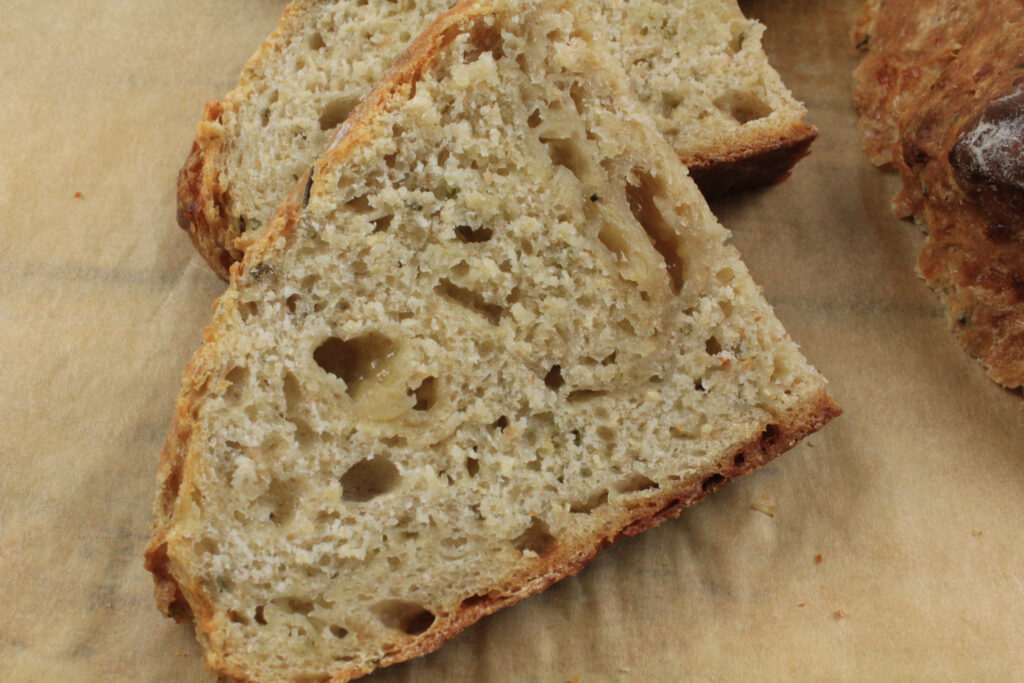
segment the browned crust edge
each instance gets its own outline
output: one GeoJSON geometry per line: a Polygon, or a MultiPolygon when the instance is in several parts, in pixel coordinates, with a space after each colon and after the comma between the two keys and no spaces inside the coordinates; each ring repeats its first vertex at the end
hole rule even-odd
{"type": "Polygon", "coordinates": [[[177,192],[177,223],[189,236],[196,249],[212,269],[224,279],[228,278],[231,264],[242,259],[243,253],[234,247],[235,235],[226,216],[226,193],[220,182],[221,151],[223,140],[217,123],[224,110],[220,101],[206,103],[203,117],[189,155],[179,173],[177,192]]]}
{"type": "MultiPolygon", "coordinates": [[[[781,421],[767,425],[759,436],[721,460],[715,469],[694,475],[674,488],[646,499],[617,518],[610,518],[589,543],[562,547],[483,596],[469,599],[454,615],[440,615],[428,631],[371,665],[341,669],[333,674],[331,681],[345,681],[431,652],[482,617],[543,590],[560,579],[578,573],[603,550],[623,535],[635,535],[672,517],[737,476],[758,469],[842,413],[831,397],[823,388],[781,421]]],[[[170,571],[166,539],[181,482],[187,478],[187,453],[200,399],[212,376],[212,354],[203,346],[185,371],[185,388],[176,405],[176,413],[159,465],[159,493],[153,537],[147,549],[145,567],[154,575],[156,603],[164,613],[181,621],[192,614],[201,640],[212,636],[214,608],[196,586],[181,586],[170,571]]],[[[346,156],[373,132],[368,120],[394,97],[406,97],[410,88],[443,47],[479,16],[490,11],[485,3],[462,0],[419,36],[374,89],[358,105],[328,147],[320,163],[346,156]]],[[[309,198],[309,175],[301,179],[275,216],[272,229],[264,230],[245,256],[245,264],[230,269],[232,284],[293,232],[300,212],[309,198]]],[[[216,672],[241,680],[250,680],[219,653],[208,649],[207,662],[216,672]]],[[[231,299],[227,297],[205,333],[206,342],[215,341],[217,316],[230,314],[231,299]]]]}
{"type": "Polygon", "coordinates": [[[810,147],[818,134],[816,127],[800,122],[784,135],[764,141],[759,145],[745,148],[727,156],[709,160],[688,161],[685,157],[681,159],[705,197],[709,199],[780,182],[788,178],[797,162],[810,153],[810,147]]]}
{"type": "MultiPolygon", "coordinates": [[[[382,668],[435,651],[445,642],[483,617],[541,591],[563,578],[578,573],[602,551],[620,537],[636,535],[669,519],[677,518],[684,508],[694,505],[709,493],[719,489],[734,478],[758,469],[798,443],[801,439],[818,430],[842,412],[827,392],[822,390],[785,424],[768,424],[758,437],[723,459],[714,470],[702,473],[681,484],[679,488],[665,491],[663,495],[649,498],[630,510],[632,521],[606,530],[598,535],[591,544],[553,555],[531,570],[532,578],[520,578],[520,582],[491,591],[487,595],[464,601],[464,607],[428,631],[421,637],[380,661],[375,668],[382,668]]],[[[336,672],[331,681],[343,681],[364,675],[373,669],[336,672]]]]}

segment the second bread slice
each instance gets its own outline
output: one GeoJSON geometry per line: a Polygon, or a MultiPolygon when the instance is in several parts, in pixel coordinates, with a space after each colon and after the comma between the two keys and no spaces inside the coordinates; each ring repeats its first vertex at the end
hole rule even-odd
{"type": "MultiPolygon", "coordinates": [[[[229,267],[268,223],[278,202],[318,155],[347,114],[381,76],[411,39],[440,11],[449,7],[449,0],[293,0],[278,27],[246,65],[238,87],[222,100],[208,105],[191,154],[180,176],[178,220],[214,270],[226,278],[229,267]]],[[[708,196],[767,182],[782,176],[806,152],[817,131],[804,123],[805,109],[791,95],[769,63],[760,43],[764,26],[745,18],[733,0],[596,0],[589,3],[596,23],[607,30],[612,50],[626,69],[633,90],[708,196]]]]}

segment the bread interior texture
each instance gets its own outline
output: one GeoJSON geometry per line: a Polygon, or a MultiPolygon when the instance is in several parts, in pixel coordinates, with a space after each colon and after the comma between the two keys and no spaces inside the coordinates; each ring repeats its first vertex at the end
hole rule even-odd
{"type": "MultiPolygon", "coordinates": [[[[291,4],[280,28],[248,64],[239,87],[224,99],[223,110],[205,133],[218,141],[222,166],[218,171],[222,205],[229,222],[226,258],[237,259],[255,236],[268,224],[279,201],[325,147],[337,128],[419,31],[451,3],[447,0],[341,0],[330,2],[299,0],[291,4]]],[[[779,146],[809,144],[815,129],[802,124],[806,111],[793,97],[769,63],[761,43],[764,26],[744,17],[734,0],[649,0],[641,3],[622,0],[588,0],[592,22],[606,30],[609,48],[626,70],[635,93],[685,165],[697,168],[719,166],[767,153],[779,146]]],[[[766,169],[763,181],[784,173],[800,154],[773,172],[766,169]]]]}
{"type": "Polygon", "coordinates": [[[744,448],[779,433],[803,435],[834,415],[822,380],[790,341],[680,163],[632,94],[620,66],[570,4],[501,3],[496,10],[473,4],[437,24],[347,123],[311,176],[237,270],[190,371],[179,407],[179,444],[170,444],[154,550],[196,616],[198,631],[217,670],[243,679],[348,677],[431,650],[470,622],[577,569],[615,537],[720,483],[725,469],[744,470],[744,448]]]}

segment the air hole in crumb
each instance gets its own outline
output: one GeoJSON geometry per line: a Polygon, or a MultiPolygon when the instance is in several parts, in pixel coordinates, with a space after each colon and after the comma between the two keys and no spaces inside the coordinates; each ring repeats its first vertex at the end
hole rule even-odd
{"type": "Polygon", "coordinates": [[[368,195],[360,195],[347,201],[344,205],[348,208],[359,214],[363,214],[371,212],[373,208],[370,203],[368,195]]]}
{"type": "Polygon", "coordinates": [[[267,622],[264,616],[264,605],[260,605],[255,608],[254,615],[254,619],[258,624],[266,626],[267,622]]]}
{"type": "Polygon", "coordinates": [[[583,88],[578,81],[574,81],[570,87],[569,92],[570,97],[578,114],[583,117],[587,110],[587,106],[585,101],[583,88]]]}
{"type": "Polygon", "coordinates": [[[659,484],[648,477],[638,473],[631,475],[626,479],[617,483],[614,488],[620,493],[629,493],[647,490],[652,490],[660,488],[659,484]]]}
{"type": "Polygon", "coordinates": [[[453,302],[462,306],[472,312],[482,316],[493,325],[497,325],[504,311],[502,307],[487,302],[482,295],[469,289],[456,285],[446,278],[441,278],[433,290],[453,302]]]}
{"type": "Polygon", "coordinates": [[[450,151],[446,148],[438,151],[436,159],[436,162],[439,167],[444,167],[446,163],[450,156],[450,151]]]}
{"type": "Polygon", "coordinates": [[[735,276],[733,270],[730,268],[723,268],[717,272],[715,277],[720,283],[724,284],[728,284],[733,280],[735,276]]]}
{"type": "Polygon", "coordinates": [[[725,482],[725,478],[720,474],[716,473],[704,479],[701,486],[703,492],[708,492],[717,488],[725,482]]]}
{"type": "Polygon", "coordinates": [[[764,429],[761,436],[761,442],[764,447],[770,447],[775,445],[779,437],[780,433],[777,425],[773,424],[769,424],[764,429]]]}
{"type": "Polygon", "coordinates": [[[535,109],[530,115],[527,120],[528,126],[531,128],[535,128],[540,125],[543,120],[539,109],[535,109]]]}
{"type": "Polygon", "coordinates": [[[400,474],[397,467],[384,456],[374,456],[362,460],[350,467],[340,479],[342,486],[342,497],[344,501],[353,502],[365,502],[391,491],[398,483],[400,479],[400,474]]]}
{"type": "Polygon", "coordinates": [[[732,92],[717,98],[713,103],[715,107],[741,125],[764,118],[772,113],[771,106],[751,94],[744,92],[732,92]]]}
{"type": "Polygon", "coordinates": [[[409,635],[418,635],[428,630],[435,620],[435,615],[421,605],[413,602],[398,600],[385,600],[374,605],[371,610],[385,627],[401,631],[409,635]]]}
{"type": "Polygon", "coordinates": [[[300,411],[304,403],[302,390],[298,378],[291,372],[286,372],[283,381],[283,392],[285,400],[285,413],[287,418],[291,421],[295,422],[300,415],[300,411]]]}
{"type": "Polygon", "coordinates": [[[575,403],[592,400],[603,396],[607,394],[607,391],[599,390],[578,389],[570,392],[567,397],[567,401],[571,403],[575,403]]]}
{"type": "Polygon", "coordinates": [[[631,213],[647,234],[652,245],[663,256],[673,292],[678,294],[684,282],[684,266],[681,254],[681,241],[679,235],[665,219],[655,202],[655,197],[664,193],[663,184],[645,171],[639,168],[634,170],[638,184],[626,183],[626,194],[631,213]]]}
{"type": "Polygon", "coordinates": [[[485,594],[477,594],[464,599],[460,604],[460,609],[466,609],[474,607],[478,605],[484,604],[490,601],[490,597],[485,594]]]}
{"type": "Polygon", "coordinates": [[[390,227],[393,217],[390,215],[385,215],[372,221],[373,227],[372,233],[377,233],[385,231],[390,227]]]}
{"type": "Polygon", "coordinates": [[[289,612],[295,614],[307,615],[311,613],[314,608],[313,602],[297,598],[289,598],[285,603],[284,607],[289,612]]]}
{"type": "Polygon", "coordinates": [[[218,260],[224,271],[230,271],[231,266],[235,263],[236,260],[229,251],[224,250],[219,253],[218,260]]]}
{"type": "Polygon", "coordinates": [[[615,441],[616,434],[612,429],[606,426],[602,426],[597,429],[597,435],[603,440],[610,443],[615,441]]]}
{"type": "Polygon", "coordinates": [[[556,391],[565,384],[561,372],[561,365],[555,364],[550,369],[545,376],[544,381],[545,385],[549,388],[556,391]]]}
{"type": "Polygon", "coordinates": [[[512,541],[514,546],[522,552],[531,552],[540,557],[544,557],[556,548],[557,542],[555,538],[551,533],[546,522],[534,515],[528,528],[512,541]]]}
{"type": "Polygon", "coordinates": [[[469,38],[469,42],[464,53],[463,62],[468,64],[477,60],[482,53],[489,51],[496,62],[504,56],[502,45],[500,29],[480,23],[473,28],[469,38]]]}
{"type": "Polygon", "coordinates": [[[734,466],[739,467],[744,466],[746,461],[743,453],[739,453],[734,457],[733,462],[734,466]]]}
{"type": "Polygon", "coordinates": [[[375,332],[351,339],[345,340],[335,337],[329,337],[315,350],[313,356],[315,361],[322,369],[344,381],[348,395],[355,398],[359,387],[363,382],[377,378],[382,372],[387,360],[395,354],[395,344],[388,338],[375,332]]]}
{"type": "Polygon", "coordinates": [[[588,513],[599,507],[607,502],[609,494],[607,490],[602,490],[585,499],[587,500],[572,503],[570,507],[570,512],[575,513],[588,513]]]}
{"type": "Polygon", "coordinates": [[[616,362],[617,352],[613,350],[609,355],[602,360],[601,363],[604,366],[612,365],[616,362]]]}
{"type": "Polygon", "coordinates": [[[398,570],[402,565],[402,561],[398,558],[389,556],[386,559],[388,565],[391,570],[394,571],[398,570]]]}
{"type": "Polygon", "coordinates": [[[503,431],[509,426],[509,420],[505,415],[501,416],[495,421],[494,426],[500,430],[503,431]]]}
{"type": "Polygon", "coordinates": [[[317,51],[326,47],[326,45],[322,35],[319,31],[315,31],[309,36],[307,43],[310,50],[317,51]]]}
{"type": "Polygon", "coordinates": [[[579,429],[575,429],[570,432],[573,438],[573,444],[576,446],[580,446],[582,443],[582,435],[579,429]]]}
{"type": "Polygon", "coordinates": [[[456,228],[456,233],[459,240],[466,243],[480,243],[488,241],[492,238],[494,232],[490,228],[482,227],[475,229],[466,225],[461,225],[456,228]]]}
{"type": "Polygon", "coordinates": [[[746,38],[746,33],[742,31],[733,36],[729,44],[730,51],[734,54],[738,53],[742,50],[744,42],[746,38]]]}
{"type": "Polygon", "coordinates": [[[348,115],[359,101],[357,97],[337,97],[329,102],[319,117],[319,126],[321,126],[321,130],[333,130],[339,126],[341,122],[348,118],[348,115]]]}
{"type": "Polygon", "coordinates": [[[707,391],[703,383],[702,379],[696,379],[694,383],[694,390],[701,392],[707,391]]]}
{"type": "Polygon", "coordinates": [[[583,183],[585,166],[586,162],[573,141],[564,139],[550,139],[541,137],[540,141],[546,145],[552,162],[567,169],[583,183]]]}
{"type": "Polygon", "coordinates": [[[295,314],[297,310],[297,306],[300,299],[300,296],[297,294],[293,294],[286,298],[285,304],[287,309],[291,314],[295,314]]]}
{"type": "Polygon", "coordinates": [[[249,622],[248,618],[234,610],[229,610],[227,614],[230,621],[234,623],[246,624],[250,623],[249,622]]]}
{"type": "Polygon", "coordinates": [[[243,383],[246,379],[248,375],[247,369],[243,367],[233,367],[227,374],[225,378],[227,381],[233,385],[237,385],[243,383]]]}
{"type": "Polygon", "coordinates": [[[298,494],[296,485],[293,481],[274,479],[267,488],[266,492],[257,499],[257,504],[261,507],[269,507],[269,520],[278,525],[286,525],[294,518],[298,502],[298,494]]]}
{"type": "Polygon", "coordinates": [[[479,472],[480,467],[478,459],[469,457],[466,460],[466,468],[467,472],[471,477],[475,477],[479,472]]]}
{"type": "Polygon", "coordinates": [[[716,337],[710,337],[706,342],[705,346],[706,352],[710,355],[716,355],[722,351],[722,347],[720,343],[716,337]]]}
{"type": "Polygon", "coordinates": [[[349,632],[348,630],[340,626],[336,625],[331,625],[329,628],[331,634],[336,638],[341,639],[347,636],[349,632]]]}
{"type": "Polygon", "coordinates": [[[408,390],[408,395],[415,397],[415,403],[413,409],[419,411],[425,411],[432,408],[437,398],[437,381],[435,377],[426,377],[417,388],[408,390]]]}
{"type": "Polygon", "coordinates": [[[218,553],[219,547],[216,541],[208,538],[204,538],[195,544],[195,551],[197,555],[214,555],[218,553]]]}

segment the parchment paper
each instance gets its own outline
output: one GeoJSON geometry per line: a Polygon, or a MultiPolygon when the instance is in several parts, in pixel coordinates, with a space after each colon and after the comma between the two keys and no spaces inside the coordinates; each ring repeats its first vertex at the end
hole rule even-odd
{"type": "MultiPolygon", "coordinates": [[[[768,24],[767,51],[822,133],[809,157],[784,184],[716,203],[715,208],[789,331],[829,380],[846,415],[765,469],[732,484],[674,522],[615,545],[578,576],[483,621],[430,656],[383,672],[371,680],[636,681],[694,679],[1012,679],[1024,672],[1024,533],[1024,431],[1020,396],[997,388],[953,341],[935,297],[912,272],[922,233],[887,210],[897,180],[871,167],[859,148],[848,86],[856,58],[847,36],[860,0],[760,0],[745,3],[745,10],[768,24]]],[[[157,613],[141,555],[148,538],[156,466],[182,373],[223,284],[208,271],[174,222],[175,175],[190,145],[202,104],[233,88],[244,61],[276,23],[284,0],[50,2],[6,0],[0,25],[0,588],[0,680],[212,681],[189,625],[176,624],[157,613]]]]}

